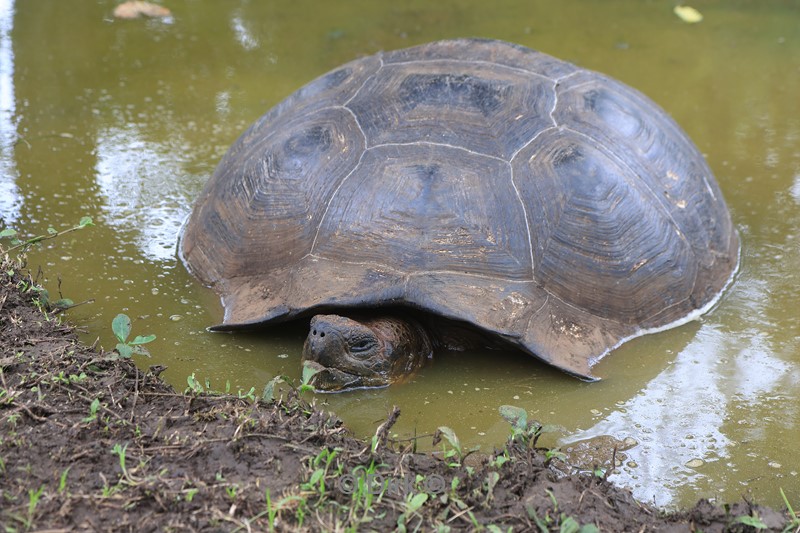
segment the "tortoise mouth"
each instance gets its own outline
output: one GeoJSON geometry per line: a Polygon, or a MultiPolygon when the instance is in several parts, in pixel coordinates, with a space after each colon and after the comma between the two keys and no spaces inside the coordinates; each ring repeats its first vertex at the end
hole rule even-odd
{"type": "Polygon", "coordinates": [[[309,380],[308,384],[312,386],[315,392],[328,393],[343,392],[356,389],[377,388],[387,387],[389,383],[371,383],[363,376],[347,372],[337,368],[331,367],[327,367],[315,361],[307,360],[303,362],[304,366],[312,369],[315,373],[309,380]]]}

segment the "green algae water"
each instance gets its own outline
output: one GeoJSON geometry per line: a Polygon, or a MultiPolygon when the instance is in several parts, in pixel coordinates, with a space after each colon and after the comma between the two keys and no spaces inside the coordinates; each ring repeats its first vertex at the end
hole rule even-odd
{"type": "Polygon", "coordinates": [[[111,319],[121,311],[133,317],[133,334],[157,334],[143,365],[164,364],[166,379],[181,390],[190,374],[218,389],[260,390],[276,374],[300,378],[300,351],[306,333],[302,325],[249,334],[211,334],[205,328],[222,320],[217,297],[194,280],[176,257],[177,236],[194,200],[225,150],[252,121],[306,82],[353,58],[439,39],[476,36],[512,41],[610,75],[644,92],[672,115],[705,154],[724,193],[742,240],[741,268],[734,283],[714,309],[699,321],[625,344],[594,368],[604,381],[583,384],[517,353],[477,352],[441,355],[408,385],[316,397],[358,434],[370,435],[396,404],[403,412],[394,430],[401,437],[431,433],[441,424],[452,427],[466,445],[488,450],[504,441],[510,429],[497,410],[507,404],[523,407],[539,422],[561,425],[561,433],[546,436],[549,446],[605,434],[637,441],[612,479],[644,500],[671,507],[688,506],[701,496],[731,502],[750,490],[757,502],[781,506],[780,486],[797,508],[800,502],[800,178],[800,3],[774,0],[692,3],[705,17],[699,24],[686,24],[672,13],[673,3],[662,1],[371,2],[169,1],[172,17],[159,20],[113,20],[113,1],[75,2],[0,0],[0,222],[30,235],[74,225],[84,214],[94,217],[96,227],[72,233],[30,254],[29,265],[42,267],[48,289],[77,301],[95,300],[71,311],[68,318],[86,327],[85,340],[112,348],[111,319]]]}

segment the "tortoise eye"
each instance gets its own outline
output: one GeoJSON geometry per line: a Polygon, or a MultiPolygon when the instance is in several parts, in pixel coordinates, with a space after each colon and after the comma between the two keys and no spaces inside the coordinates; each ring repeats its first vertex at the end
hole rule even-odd
{"type": "Polygon", "coordinates": [[[350,346],[350,352],[356,354],[362,354],[366,352],[370,351],[374,344],[371,339],[361,339],[353,342],[350,346]]]}

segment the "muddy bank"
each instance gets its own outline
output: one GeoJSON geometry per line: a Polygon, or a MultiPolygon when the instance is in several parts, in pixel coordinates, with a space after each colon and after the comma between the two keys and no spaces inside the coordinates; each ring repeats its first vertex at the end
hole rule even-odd
{"type": "Polygon", "coordinates": [[[702,500],[689,512],[669,515],[633,500],[629,493],[595,476],[558,478],[547,465],[544,454],[519,441],[468,467],[461,465],[456,451],[447,460],[411,452],[409,443],[384,442],[382,431],[372,443],[354,440],[336,417],[319,411],[286,388],[277,401],[266,403],[256,398],[180,393],[157,378],[158,368],[144,373],[129,360],[79,343],[71,327],[34,304],[37,295],[18,266],[5,262],[0,275],[0,439],[0,522],[7,530],[162,531],[308,531],[417,529],[423,530],[558,531],[592,531],[593,526],[602,531],[747,531],[762,526],[780,532],[788,523],[789,515],[745,502],[718,508],[702,500]]]}

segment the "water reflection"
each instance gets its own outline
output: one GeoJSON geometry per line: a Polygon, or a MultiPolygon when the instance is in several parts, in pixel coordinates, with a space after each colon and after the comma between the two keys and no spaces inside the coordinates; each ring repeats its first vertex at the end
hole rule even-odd
{"type": "Polygon", "coordinates": [[[125,126],[105,128],[98,131],[96,141],[96,181],[105,200],[102,206],[107,222],[125,232],[136,230],[135,241],[144,256],[153,261],[174,261],[178,234],[183,221],[191,209],[191,197],[194,187],[188,187],[183,178],[185,162],[178,157],[181,149],[146,140],[137,125],[131,124],[125,126]]]}
{"type": "Polygon", "coordinates": [[[258,48],[260,43],[258,39],[252,31],[247,26],[247,22],[238,14],[231,18],[231,27],[237,40],[244,49],[249,51],[258,48]]]}
{"type": "Polygon", "coordinates": [[[0,0],[0,222],[5,225],[13,226],[20,216],[22,200],[16,181],[18,173],[14,163],[13,153],[15,144],[19,141],[15,120],[16,103],[14,87],[14,54],[11,36],[14,17],[14,0],[0,0]]]}
{"type": "Polygon", "coordinates": [[[800,174],[796,174],[794,178],[793,183],[790,189],[790,193],[796,203],[800,204],[800,174]]]}
{"type": "MultiPolygon", "coordinates": [[[[635,496],[643,501],[653,501],[660,506],[673,506],[687,487],[706,494],[723,493],[726,487],[719,477],[709,476],[704,466],[718,461],[729,462],[732,466],[741,463],[742,439],[738,434],[739,418],[761,410],[767,398],[773,397],[785,389],[787,375],[798,372],[798,364],[778,358],[779,348],[767,332],[776,324],[768,324],[765,308],[769,303],[768,284],[762,280],[750,279],[736,285],[726,304],[727,309],[738,309],[744,322],[751,324],[736,333],[715,322],[705,322],[691,342],[680,352],[671,366],[652,380],[637,394],[592,427],[565,438],[565,443],[600,435],[613,435],[619,438],[631,436],[639,442],[638,446],[627,452],[634,465],[626,465],[612,479],[631,488],[635,496]]],[[[763,441],[767,435],[750,436],[763,441]]]]}

